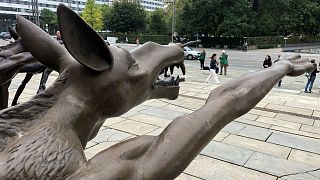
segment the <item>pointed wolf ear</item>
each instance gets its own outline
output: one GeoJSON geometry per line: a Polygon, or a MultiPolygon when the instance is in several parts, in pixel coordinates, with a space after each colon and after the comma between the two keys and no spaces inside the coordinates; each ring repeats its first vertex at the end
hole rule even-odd
{"type": "Polygon", "coordinates": [[[108,46],[99,34],[98,34],[79,16],[69,8],[62,4],[60,4],[57,11],[60,30],[62,37],[64,43],[70,54],[78,61],[83,65],[93,70],[98,71],[103,71],[112,67],[113,63],[113,57],[110,50],[108,46]]]}
{"type": "Polygon", "coordinates": [[[64,58],[66,55],[70,56],[67,50],[62,46],[58,42],[58,41],[53,38],[37,26],[28,20],[18,15],[17,18],[17,33],[21,36],[22,42],[26,50],[30,52],[38,61],[47,66],[59,72],[60,72],[67,66],[68,62],[68,58],[64,58]]]}

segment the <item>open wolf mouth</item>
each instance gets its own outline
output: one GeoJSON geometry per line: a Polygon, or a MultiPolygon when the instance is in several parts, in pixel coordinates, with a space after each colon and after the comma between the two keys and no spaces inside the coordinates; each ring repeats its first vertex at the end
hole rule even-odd
{"type": "Polygon", "coordinates": [[[171,76],[170,78],[167,78],[163,80],[164,79],[158,79],[155,81],[153,86],[156,87],[162,86],[171,87],[178,87],[179,85],[180,80],[179,76],[175,77],[171,76]]]}

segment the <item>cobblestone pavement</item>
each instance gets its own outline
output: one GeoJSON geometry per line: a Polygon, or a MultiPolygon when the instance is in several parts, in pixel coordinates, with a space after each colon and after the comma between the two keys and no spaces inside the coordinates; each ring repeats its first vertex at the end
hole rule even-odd
{"type": "MultiPolygon", "coordinates": [[[[204,148],[183,173],[176,179],[181,180],[208,179],[231,180],[238,179],[257,179],[284,180],[295,179],[320,180],[320,101],[318,83],[318,78],[314,86],[313,93],[309,94],[303,93],[303,88],[306,82],[306,78],[302,76],[293,78],[285,77],[281,88],[275,87],[258,105],[245,115],[237,119],[228,125],[204,148]]],[[[108,119],[104,124],[96,138],[89,142],[85,154],[89,159],[99,152],[119,142],[141,135],[159,135],[167,125],[177,117],[193,112],[204,104],[208,95],[216,86],[213,81],[208,84],[203,83],[210,72],[199,70],[199,63],[195,61],[186,61],[187,73],[186,82],[181,83],[180,95],[177,100],[150,100],[136,107],[120,117],[108,119]]],[[[219,76],[220,80],[224,83],[243,75],[257,70],[258,68],[231,65],[227,76],[219,76]]],[[[25,102],[34,95],[38,87],[40,76],[36,75],[27,86],[19,102],[25,102]]],[[[279,53],[276,49],[266,51],[248,51],[245,55],[253,60],[258,58],[260,62],[251,62],[257,64],[261,62],[266,52],[275,54],[279,53]]],[[[20,74],[13,80],[10,90],[10,102],[24,75],[20,74]]],[[[244,52],[230,51],[230,61],[239,54],[244,52]]],[[[55,73],[50,76],[48,84],[53,82],[58,75],[55,73]]],[[[319,60],[320,56],[312,55],[319,60]]],[[[174,73],[180,74],[180,69],[174,73]]]]}

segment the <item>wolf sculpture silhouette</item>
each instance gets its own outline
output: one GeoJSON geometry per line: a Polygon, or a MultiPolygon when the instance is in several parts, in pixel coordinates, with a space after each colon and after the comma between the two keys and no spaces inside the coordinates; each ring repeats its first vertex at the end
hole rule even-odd
{"type": "Polygon", "coordinates": [[[34,179],[38,180],[47,179],[102,179],[173,179],[179,175],[206,145],[223,127],[236,118],[246,113],[252,108],[272,89],[273,85],[286,75],[298,76],[314,68],[310,62],[297,56],[293,56],[277,63],[272,67],[265,70],[244,76],[236,80],[218,87],[213,90],[204,106],[191,114],[176,119],[158,136],[142,136],[130,139],[115,145],[99,153],[91,159],[87,160],[84,154],[84,149],[88,141],[95,137],[99,129],[107,118],[119,116],[147,99],[158,98],[176,99],[179,92],[178,80],[174,80],[169,86],[161,86],[157,81],[158,74],[164,67],[183,61],[183,51],[179,45],[173,44],[163,46],[150,42],[143,45],[130,52],[124,49],[114,46],[107,46],[101,37],[76,14],[64,5],[59,5],[57,13],[65,48],[36,26],[22,17],[17,17],[17,29],[23,51],[11,55],[25,58],[35,58],[45,65],[59,72],[59,77],[48,89],[34,97],[29,101],[16,106],[0,111],[0,179],[34,179]]]}

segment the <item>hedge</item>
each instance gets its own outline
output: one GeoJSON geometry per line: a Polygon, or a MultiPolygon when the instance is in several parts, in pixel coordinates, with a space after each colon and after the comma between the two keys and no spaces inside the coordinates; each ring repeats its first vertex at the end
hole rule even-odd
{"type": "MultiPolygon", "coordinates": [[[[134,44],[137,37],[139,37],[141,44],[146,42],[151,41],[161,44],[167,44],[171,42],[171,35],[161,35],[139,34],[134,34],[112,33],[99,33],[105,40],[108,36],[111,37],[118,37],[117,43],[125,42],[125,38],[128,37],[128,43],[134,44]]],[[[238,37],[200,37],[202,47],[207,48],[224,48],[225,44],[229,49],[236,49],[243,45],[244,38],[238,37]]],[[[280,36],[265,36],[263,37],[247,37],[248,46],[255,47],[261,49],[270,48],[274,48],[279,45],[284,46],[284,38],[280,36]]],[[[320,36],[305,36],[301,37],[297,36],[290,36],[287,40],[286,44],[292,44],[313,43],[320,42],[320,36]]],[[[191,41],[196,39],[196,37],[190,37],[186,39],[188,39],[191,41]]]]}
{"type": "MultiPolygon", "coordinates": [[[[257,46],[258,48],[261,47],[275,47],[280,44],[280,45],[284,45],[285,43],[284,37],[279,37],[268,36],[264,37],[249,37],[247,38],[249,46],[257,46]]],[[[296,36],[290,36],[286,41],[287,44],[298,44],[309,43],[313,43],[320,42],[320,37],[318,36],[302,36],[304,37],[296,36]]]]}
{"type": "Polygon", "coordinates": [[[157,35],[139,34],[131,34],[113,33],[100,33],[101,36],[105,39],[107,39],[107,37],[118,37],[118,39],[117,43],[121,43],[125,42],[125,38],[127,37],[128,39],[128,43],[135,44],[136,39],[138,36],[141,44],[150,41],[155,42],[159,44],[169,44],[167,43],[171,42],[171,35],[157,35]]]}

